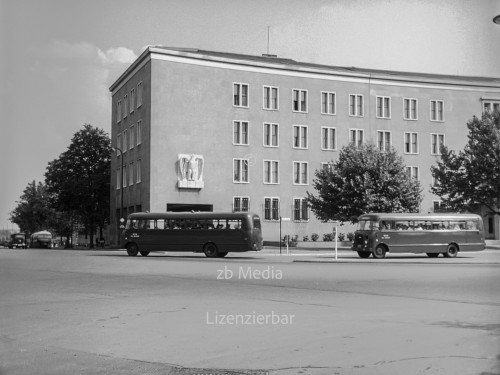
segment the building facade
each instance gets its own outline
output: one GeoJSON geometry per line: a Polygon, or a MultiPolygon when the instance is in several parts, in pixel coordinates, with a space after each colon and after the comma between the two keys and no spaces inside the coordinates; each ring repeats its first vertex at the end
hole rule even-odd
{"type": "MultiPolygon", "coordinates": [[[[138,211],[252,211],[262,216],[264,240],[277,241],[281,232],[301,237],[332,232],[332,224],[319,222],[304,202],[308,192],[314,193],[314,171],[337,159],[343,145],[371,142],[383,149],[393,146],[404,159],[410,175],[420,180],[424,196],[420,211],[431,212],[439,208],[440,200],[429,191],[433,182],[430,168],[439,158],[439,146],[442,142],[455,151],[463,149],[467,141],[467,121],[484,110],[500,106],[500,80],[493,78],[432,75],[335,67],[304,63],[269,55],[253,56],[187,49],[150,47],[112,84],[112,145],[118,149],[112,160],[111,217],[110,235],[116,244],[119,217],[138,211]]],[[[487,238],[500,238],[498,217],[484,216],[487,238]]]]}

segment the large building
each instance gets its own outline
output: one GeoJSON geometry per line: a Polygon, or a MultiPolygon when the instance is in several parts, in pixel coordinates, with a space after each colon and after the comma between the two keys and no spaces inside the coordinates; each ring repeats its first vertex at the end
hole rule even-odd
{"type": "MultiPolygon", "coordinates": [[[[307,192],[313,192],[314,171],[338,157],[339,151],[345,144],[371,142],[383,149],[393,146],[405,160],[408,173],[420,180],[425,192],[421,212],[432,212],[439,208],[440,200],[429,191],[433,181],[430,168],[439,158],[439,146],[442,142],[455,151],[463,149],[467,141],[467,121],[487,109],[498,108],[500,104],[500,79],[494,78],[437,75],[336,67],[299,62],[270,55],[254,56],[179,48],[150,47],[112,84],[112,145],[120,149],[112,159],[111,224],[112,241],[117,239],[118,218],[137,211],[227,211],[250,210],[261,216],[265,241],[279,240],[280,218],[290,219],[282,222],[288,234],[301,236],[331,232],[332,225],[319,222],[303,202],[307,192]]],[[[498,217],[484,216],[487,238],[499,238],[498,217]]]]}

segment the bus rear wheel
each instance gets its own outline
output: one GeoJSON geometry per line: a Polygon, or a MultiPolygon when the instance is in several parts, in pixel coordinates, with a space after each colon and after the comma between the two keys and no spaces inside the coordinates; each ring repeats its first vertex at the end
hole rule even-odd
{"type": "Polygon", "coordinates": [[[357,251],[357,252],[359,256],[359,257],[364,258],[370,258],[368,257],[372,254],[368,251],[357,251]]]}
{"type": "Polygon", "coordinates": [[[372,252],[373,257],[377,259],[382,259],[384,258],[386,253],[386,249],[385,246],[381,245],[378,245],[372,252]]]}
{"type": "Polygon", "coordinates": [[[444,256],[448,258],[453,258],[457,256],[458,252],[458,247],[454,244],[449,244],[447,248],[446,252],[443,253],[444,256]]]}
{"type": "Polygon", "coordinates": [[[128,244],[126,248],[128,256],[137,256],[139,250],[136,244],[134,243],[130,243],[132,244],[128,244]]]}
{"type": "Polygon", "coordinates": [[[213,258],[218,256],[218,251],[217,246],[213,243],[208,243],[203,247],[203,251],[208,258],[213,258]]]}
{"type": "Polygon", "coordinates": [[[437,258],[439,255],[439,253],[426,253],[428,257],[433,258],[437,258]]]}
{"type": "Polygon", "coordinates": [[[145,257],[149,255],[150,252],[148,251],[140,251],[141,256],[145,257]]]}

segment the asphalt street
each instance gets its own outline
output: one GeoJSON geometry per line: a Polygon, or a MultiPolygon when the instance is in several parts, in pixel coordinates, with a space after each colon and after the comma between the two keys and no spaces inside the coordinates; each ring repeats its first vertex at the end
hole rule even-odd
{"type": "Polygon", "coordinates": [[[0,249],[0,374],[270,374],[274,375],[317,374],[500,374],[500,250],[488,250],[478,253],[465,253],[454,259],[428,258],[424,255],[390,255],[384,260],[361,259],[351,252],[282,251],[271,249],[258,253],[231,254],[222,259],[208,259],[198,254],[156,253],[146,257],[128,257],[124,251],[45,250],[38,249],[19,250],[0,249]]]}

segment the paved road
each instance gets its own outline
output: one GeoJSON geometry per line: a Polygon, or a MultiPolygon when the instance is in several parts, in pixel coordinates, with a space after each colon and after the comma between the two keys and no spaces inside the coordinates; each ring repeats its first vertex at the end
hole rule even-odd
{"type": "Polygon", "coordinates": [[[200,255],[157,254],[144,258],[130,258],[122,251],[0,250],[0,374],[265,374],[279,375],[302,374],[500,374],[500,250],[461,255],[458,259],[430,258],[414,255],[390,257],[384,260],[363,260],[349,252],[340,252],[335,260],[334,254],[300,252],[279,256],[272,249],[262,253],[248,253],[221,259],[207,259],[200,255]]]}

